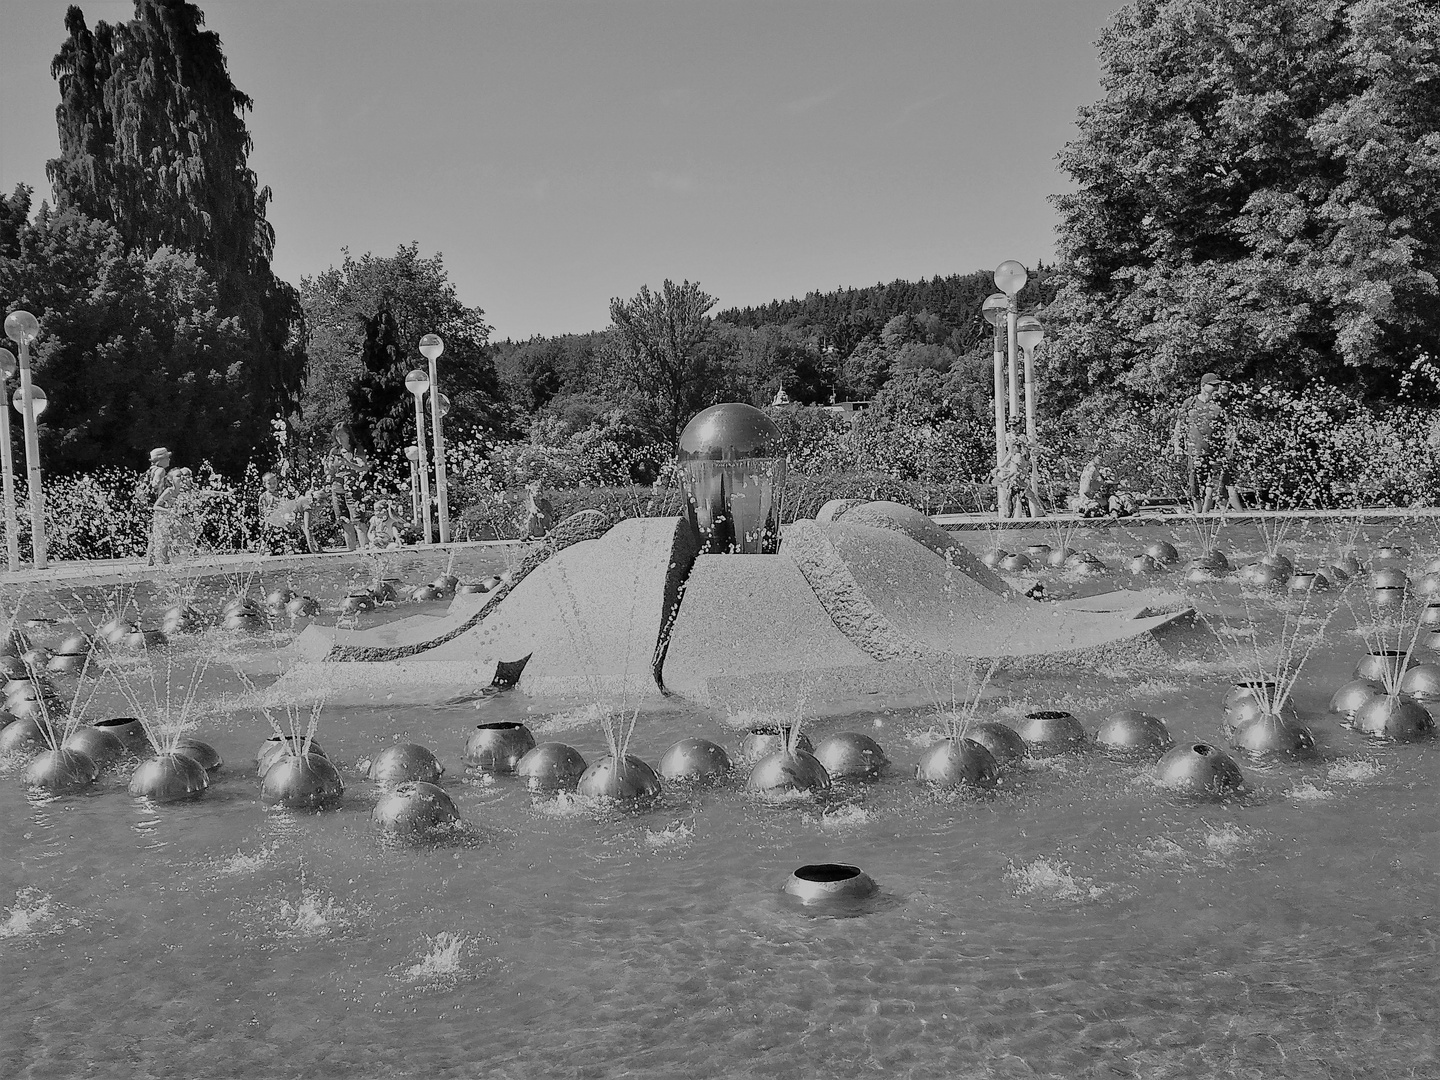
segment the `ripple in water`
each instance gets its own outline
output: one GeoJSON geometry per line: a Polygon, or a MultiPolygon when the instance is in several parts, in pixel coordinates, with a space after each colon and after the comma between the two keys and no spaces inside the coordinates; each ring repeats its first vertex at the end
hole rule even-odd
{"type": "Polygon", "coordinates": [[[0,923],[0,940],[16,939],[39,933],[53,931],[56,927],[56,916],[51,907],[52,897],[27,887],[17,891],[15,905],[10,908],[4,921],[0,923]]]}
{"type": "Polygon", "coordinates": [[[873,812],[857,804],[848,804],[820,816],[820,823],[822,827],[831,828],[840,828],[860,826],[869,823],[874,816],[873,812]]]}
{"type": "Polygon", "coordinates": [[[1164,837],[1157,837],[1149,840],[1138,849],[1138,856],[1147,862],[1157,865],[1173,865],[1182,864],[1187,861],[1187,850],[1177,842],[1164,837]]]}
{"type": "Polygon", "coordinates": [[[1066,863],[1058,859],[1041,857],[1023,866],[1010,866],[1005,875],[1017,894],[1051,900],[1071,901],[1097,899],[1104,895],[1105,890],[1097,886],[1089,879],[1075,877],[1066,863]]]}
{"type": "Polygon", "coordinates": [[[1213,860],[1222,860],[1252,850],[1256,845],[1258,838],[1257,834],[1233,824],[1209,827],[1204,837],[1205,846],[1213,860]]]}

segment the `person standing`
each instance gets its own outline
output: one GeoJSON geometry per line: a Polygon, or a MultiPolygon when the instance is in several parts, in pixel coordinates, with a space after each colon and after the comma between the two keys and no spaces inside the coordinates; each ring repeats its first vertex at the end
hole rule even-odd
{"type": "Polygon", "coordinates": [[[169,492],[169,475],[172,458],[171,452],[165,447],[158,447],[151,450],[149,456],[150,463],[146,476],[143,497],[151,512],[150,533],[147,549],[147,564],[155,565],[159,562],[168,562],[169,538],[173,522],[173,512],[169,504],[173,497],[169,492]]]}
{"type": "Polygon", "coordinates": [[[526,539],[540,539],[547,535],[554,523],[554,511],[550,500],[544,496],[542,485],[537,481],[532,481],[527,485],[526,516],[524,534],[526,539]]]}
{"type": "Polygon", "coordinates": [[[370,470],[370,463],[354,445],[353,436],[349,425],[342,421],[335,424],[333,430],[333,443],[323,462],[324,474],[330,487],[332,508],[343,533],[347,550],[358,550],[363,546],[365,537],[358,504],[354,494],[354,482],[370,470]]]}
{"type": "Polygon", "coordinates": [[[1226,420],[1224,409],[1217,399],[1221,386],[1220,377],[1211,371],[1201,377],[1198,393],[1186,399],[1178,413],[1169,448],[1173,456],[1185,456],[1188,466],[1186,488],[1187,495],[1195,512],[1208,512],[1224,501],[1226,494],[1225,478],[1226,420]]]}

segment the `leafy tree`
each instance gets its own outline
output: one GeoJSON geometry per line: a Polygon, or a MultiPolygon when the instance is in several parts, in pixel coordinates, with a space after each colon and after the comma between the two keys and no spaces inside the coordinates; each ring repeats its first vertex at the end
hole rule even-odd
{"type": "Polygon", "coordinates": [[[400,246],[393,257],[366,254],[356,260],[346,250],[341,265],[301,280],[300,293],[309,332],[310,375],[302,399],[301,437],[312,443],[323,442],[336,420],[351,420],[362,432],[377,424],[373,436],[378,444],[403,446],[413,439],[413,431],[399,432],[407,424],[413,429],[413,405],[394,406],[394,388],[403,393],[404,373],[427,363],[418,352],[418,340],[426,333],[440,333],[446,345],[439,362],[441,389],[453,402],[448,424],[473,430],[508,431],[510,416],[502,404],[498,378],[486,346],[490,331],[481,308],[463,305],[439,255],[421,258],[417,243],[400,246]],[[391,388],[377,398],[352,401],[350,391],[364,375],[376,392],[382,383],[391,388]],[[364,359],[371,326],[377,335],[368,360],[364,359]],[[387,317],[394,326],[393,343],[381,325],[387,317]],[[387,357],[390,370],[373,367],[387,357]],[[388,416],[397,423],[381,423],[388,416]]]}
{"type": "Polygon", "coordinates": [[[350,423],[361,445],[383,458],[389,457],[412,442],[414,435],[407,427],[413,427],[413,398],[405,385],[405,376],[412,366],[406,363],[406,350],[401,343],[396,319],[389,310],[383,309],[372,318],[364,319],[364,340],[360,354],[361,374],[349,391],[350,423]]]}
{"type": "Polygon", "coordinates": [[[1064,264],[1046,356],[1063,402],[1103,389],[1143,398],[1184,393],[1203,370],[1299,383],[1323,375],[1382,393],[1394,388],[1397,370],[1422,361],[1440,347],[1440,307],[1435,303],[1440,211],[1440,6],[1407,0],[1136,0],[1119,12],[1099,42],[1104,99],[1081,110],[1078,135],[1059,156],[1077,189],[1056,199],[1064,264]]]}
{"type": "Polygon", "coordinates": [[[47,391],[50,403],[42,422],[42,448],[47,469],[66,471],[119,462],[144,463],[147,450],[162,443],[174,449],[178,461],[193,464],[205,459],[237,468],[254,450],[247,371],[250,341],[238,319],[220,314],[215,284],[193,255],[162,247],[149,256],[129,249],[113,226],[70,209],[41,208],[30,220],[30,190],[22,186],[0,203],[0,294],[39,316],[43,333],[32,349],[36,382],[47,391]]]}
{"type": "Polygon", "coordinates": [[[667,279],[657,294],[644,285],[632,300],[611,299],[610,311],[615,337],[612,359],[619,376],[648,401],[651,423],[670,441],[676,440],[684,424],[701,405],[711,358],[705,347],[710,336],[709,311],[717,302],[696,284],[686,281],[678,286],[667,279]]]}
{"type": "Polygon", "coordinates": [[[201,9],[183,0],[136,0],[134,20],[113,25],[99,22],[92,33],[79,7],[69,7],[64,21],[68,37],[51,65],[62,98],[56,114],[61,153],[46,165],[58,206],[112,224],[126,250],[148,256],[163,249],[188,253],[211,282],[220,315],[234,319],[245,340],[236,375],[250,391],[237,415],[252,444],[262,441],[274,412],[292,408],[304,371],[300,309],[295,291],[270,271],[274,234],[264,215],[270,195],[246,164],[252,143],[242,116],[253,104],[230,80],[218,35],[204,31],[201,9]]]}

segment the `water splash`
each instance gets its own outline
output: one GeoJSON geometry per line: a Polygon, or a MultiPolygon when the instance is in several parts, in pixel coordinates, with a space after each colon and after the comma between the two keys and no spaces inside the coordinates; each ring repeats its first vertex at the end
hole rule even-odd
{"type": "Polygon", "coordinates": [[[820,815],[820,826],[827,828],[840,828],[860,826],[869,823],[875,816],[875,812],[867,809],[857,804],[850,804],[839,807],[831,812],[820,815]]]}
{"type": "Polygon", "coordinates": [[[410,982],[434,985],[442,987],[453,986],[464,974],[463,959],[470,940],[464,936],[447,932],[442,932],[432,937],[427,936],[428,951],[418,963],[405,970],[404,977],[410,982]]]}
{"type": "Polygon", "coordinates": [[[1157,837],[1149,840],[1139,848],[1137,853],[1144,861],[1158,865],[1173,865],[1182,864],[1188,861],[1188,853],[1182,845],[1166,837],[1157,837]]]}
{"type": "Polygon", "coordinates": [[[1290,799],[1300,801],[1320,801],[1333,798],[1335,793],[1330,790],[1319,787],[1308,779],[1299,782],[1287,790],[1284,795],[1290,799]]]}
{"type": "Polygon", "coordinates": [[[1254,831],[1245,829],[1235,824],[1228,823],[1223,825],[1209,827],[1204,837],[1204,844],[1212,859],[1223,860],[1253,849],[1258,841],[1258,836],[1254,831]]]}
{"type": "Polygon", "coordinates": [[[294,904],[287,898],[280,901],[277,916],[282,925],[279,930],[282,937],[319,938],[349,929],[365,912],[348,909],[333,896],[324,894],[317,890],[305,889],[294,904]]]}
{"type": "Polygon", "coordinates": [[[1329,779],[1336,782],[1363,783],[1374,779],[1384,771],[1384,766],[1372,759],[1346,759],[1333,764],[1328,771],[1329,779]]]}
{"type": "Polygon", "coordinates": [[[216,873],[222,875],[238,875],[252,873],[264,867],[270,860],[274,853],[274,847],[270,846],[249,854],[238,850],[232,855],[219,861],[215,868],[216,873]]]}
{"type": "Polygon", "coordinates": [[[647,830],[644,837],[646,845],[655,849],[661,849],[686,845],[693,840],[695,833],[694,825],[681,822],[677,822],[663,830],[647,830]]]}
{"type": "Polygon", "coordinates": [[[15,904],[9,910],[3,922],[0,922],[0,940],[14,939],[51,930],[55,927],[56,915],[51,906],[53,897],[28,887],[17,891],[15,904]]]}
{"type": "Polygon", "coordinates": [[[1074,876],[1068,864],[1057,858],[1042,857],[1022,866],[1011,865],[1005,875],[1017,894],[1032,896],[1042,899],[1066,901],[1092,900],[1102,897],[1106,890],[1097,886],[1088,878],[1074,876]]]}

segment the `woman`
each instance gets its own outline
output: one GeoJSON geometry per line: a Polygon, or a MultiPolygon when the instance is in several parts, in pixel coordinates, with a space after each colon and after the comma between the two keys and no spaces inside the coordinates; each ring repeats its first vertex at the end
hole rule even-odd
{"type": "Polygon", "coordinates": [[[347,550],[359,550],[363,544],[360,512],[353,490],[355,480],[369,471],[371,466],[367,458],[354,445],[353,434],[348,424],[338,421],[333,428],[333,443],[323,462],[324,473],[330,488],[333,511],[344,534],[347,550]]]}
{"type": "Polygon", "coordinates": [[[168,561],[169,539],[173,517],[166,495],[169,485],[169,474],[172,457],[167,447],[156,447],[149,454],[150,465],[146,476],[143,497],[151,509],[150,539],[147,551],[147,563],[151,565],[168,561]]]}

